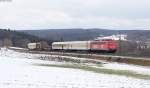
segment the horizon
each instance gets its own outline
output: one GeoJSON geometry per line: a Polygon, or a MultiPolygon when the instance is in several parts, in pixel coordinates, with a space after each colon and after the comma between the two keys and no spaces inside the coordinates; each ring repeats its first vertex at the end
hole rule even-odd
{"type": "Polygon", "coordinates": [[[119,31],[150,31],[150,30],[144,29],[113,29],[99,28],[38,28],[34,29],[30,28],[26,29],[28,28],[13,29],[9,28],[0,28],[0,30],[6,30],[4,29],[9,30],[22,31],[32,31],[30,30],[34,31],[35,30],[36,31],[41,30],[45,31],[43,30],[106,30],[119,31]]]}

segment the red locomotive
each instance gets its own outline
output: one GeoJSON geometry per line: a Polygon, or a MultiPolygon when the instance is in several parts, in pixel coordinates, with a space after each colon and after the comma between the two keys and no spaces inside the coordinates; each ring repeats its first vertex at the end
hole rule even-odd
{"type": "Polygon", "coordinates": [[[116,41],[109,39],[111,40],[104,40],[92,41],[90,45],[91,51],[102,51],[113,52],[111,53],[116,52],[117,49],[117,45],[116,41]]]}

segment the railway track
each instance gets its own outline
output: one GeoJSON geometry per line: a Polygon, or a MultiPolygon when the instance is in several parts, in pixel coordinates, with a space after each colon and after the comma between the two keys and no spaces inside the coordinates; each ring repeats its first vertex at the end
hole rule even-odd
{"type": "Polygon", "coordinates": [[[138,57],[140,58],[134,57],[120,56],[109,55],[105,55],[92,53],[85,53],[71,52],[63,52],[49,51],[30,51],[27,49],[22,49],[10,48],[8,49],[14,50],[20,52],[26,53],[39,54],[55,55],[64,56],[76,57],[83,58],[89,58],[91,59],[102,60],[114,62],[124,63],[137,65],[146,66],[150,66],[150,58],[142,58],[138,57]]]}

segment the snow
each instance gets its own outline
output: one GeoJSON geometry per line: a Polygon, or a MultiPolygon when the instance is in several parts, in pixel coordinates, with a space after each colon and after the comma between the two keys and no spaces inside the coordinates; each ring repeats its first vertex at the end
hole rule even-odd
{"type": "Polygon", "coordinates": [[[118,35],[105,36],[103,36],[95,38],[95,40],[110,39],[115,40],[121,40],[126,41],[127,39],[127,35],[123,34],[116,34],[118,35]]]}
{"type": "MultiPolygon", "coordinates": [[[[150,80],[145,80],[132,78],[121,76],[104,74],[100,74],[86,71],[74,69],[65,68],[49,67],[36,66],[32,64],[42,64],[40,63],[47,64],[60,64],[60,62],[49,61],[45,61],[36,59],[37,56],[41,56],[40,54],[36,54],[22,53],[17,52],[4,48],[0,50],[0,88],[150,88],[150,80]]],[[[139,67],[123,64],[111,63],[113,64],[109,63],[107,64],[105,64],[104,67],[109,68],[121,69],[121,68],[125,69],[130,68],[130,70],[141,71],[149,72],[148,68],[143,67],[139,67]]]]}
{"type": "Polygon", "coordinates": [[[23,50],[28,50],[26,48],[14,47],[8,47],[12,49],[23,50]]]}
{"type": "Polygon", "coordinates": [[[120,70],[126,70],[133,71],[139,73],[150,75],[150,67],[146,67],[134,65],[122,64],[111,62],[113,63],[108,63],[103,65],[105,69],[106,68],[120,70]]]}

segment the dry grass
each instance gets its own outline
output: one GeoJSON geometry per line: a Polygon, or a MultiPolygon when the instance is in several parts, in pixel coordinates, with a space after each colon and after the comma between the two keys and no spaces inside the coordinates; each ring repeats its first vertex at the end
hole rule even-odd
{"type": "Polygon", "coordinates": [[[131,64],[145,66],[150,66],[150,57],[149,59],[147,58],[148,59],[141,58],[131,57],[133,58],[125,57],[119,57],[111,56],[107,55],[109,56],[98,55],[94,56],[96,55],[89,54],[85,55],[87,54],[77,54],[79,55],[73,54],[69,54],[66,53],[62,54],[58,54],[64,56],[68,56],[82,58],[88,58],[86,59],[90,58],[99,60],[103,60],[116,62],[123,63],[131,64]]]}
{"type": "Polygon", "coordinates": [[[100,68],[100,64],[98,68],[96,67],[92,67],[87,65],[75,64],[64,64],[60,65],[48,64],[35,64],[33,65],[39,66],[54,67],[65,68],[78,69],[86,71],[89,71],[97,73],[105,74],[116,75],[130,77],[139,79],[150,80],[150,75],[142,74],[127,70],[116,70],[112,69],[100,68]]]}

